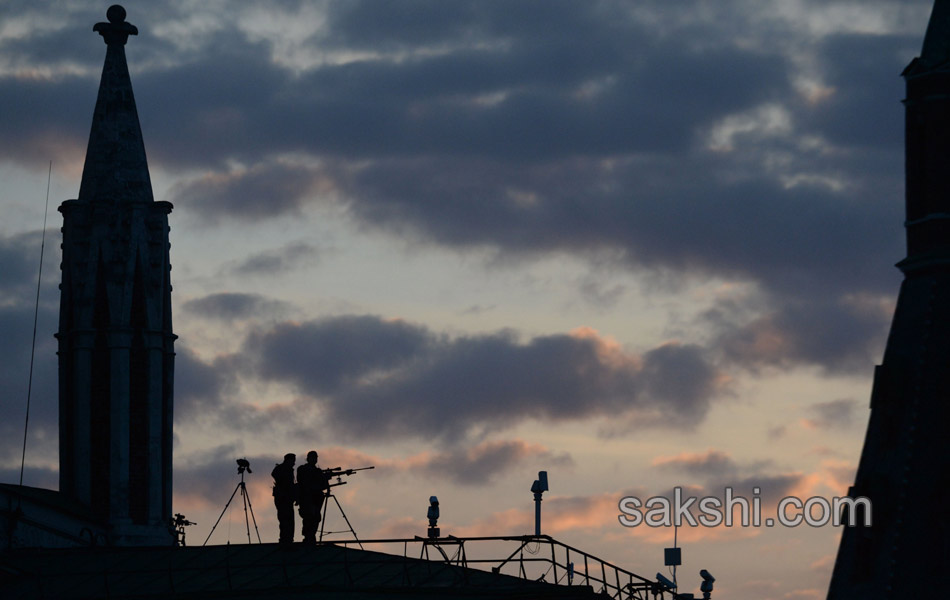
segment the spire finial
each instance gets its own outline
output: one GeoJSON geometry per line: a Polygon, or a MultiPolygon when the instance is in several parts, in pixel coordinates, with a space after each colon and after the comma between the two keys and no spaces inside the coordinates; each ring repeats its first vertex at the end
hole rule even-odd
{"type": "Polygon", "coordinates": [[[97,101],[94,113],[78,199],[82,201],[111,203],[118,202],[152,202],[153,198],[144,146],[124,49],[128,36],[137,34],[137,28],[125,21],[126,11],[122,6],[114,5],[107,10],[108,22],[97,23],[93,29],[103,37],[107,47],[97,101]]]}
{"type": "Polygon", "coordinates": [[[125,8],[117,4],[109,7],[106,14],[109,23],[101,22],[94,25],[93,30],[97,32],[103,37],[106,44],[110,45],[114,44],[125,45],[129,35],[137,35],[138,31],[136,27],[125,21],[127,14],[125,8]]]}

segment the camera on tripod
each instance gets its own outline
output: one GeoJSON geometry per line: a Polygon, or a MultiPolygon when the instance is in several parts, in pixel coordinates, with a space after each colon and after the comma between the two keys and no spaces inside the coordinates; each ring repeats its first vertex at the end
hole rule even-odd
{"type": "Polygon", "coordinates": [[[206,545],[210,539],[214,532],[238,491],[240,490],[244,508],[246,529],[247,533],[248,543],[251,543],[250,522],[253,521],[259,543],[262,543],[251,503],[250,497],[247,491],[244,479],[244,473],[252,473],[249,461],[243,457],[236,459],[237,467],[237,472],[241,477],[224,508],[218,518],[205,541],[202,545],[206,545]]]}

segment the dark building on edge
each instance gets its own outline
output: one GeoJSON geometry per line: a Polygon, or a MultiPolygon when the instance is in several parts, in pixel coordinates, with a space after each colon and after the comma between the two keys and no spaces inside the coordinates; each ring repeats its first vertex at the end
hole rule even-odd
{"type": "Polygon", "coordinates": [[[950,0],[935,0],[920,57],[914,59],[903,72],[907,88],[905,104],[906,231],[907,257],[896,265],[904,275],[882,364],[875,368],[870,404],[871,414],[854,485],[849,489],[849,497],[867,497],[871,503],[871,525],[844,529],[829,590],[828,600],[926,598],[938,596],[950,567],[950,436],[944,429],[950,425],[950,0]]]}

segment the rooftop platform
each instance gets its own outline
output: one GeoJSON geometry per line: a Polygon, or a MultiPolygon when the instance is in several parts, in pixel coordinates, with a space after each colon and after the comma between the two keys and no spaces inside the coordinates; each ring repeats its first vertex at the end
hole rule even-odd
{"type": "Polygon", "coordinates": [[[0,596],[6,599],[65,599],[102,598],[125,599],[171,598],[222,598],[261,599],[314,597],[331,598],[520,598],[595,599],[613,595],[595,591],[593,585],[563,585],[534,581],[515,576],[460,566],[449,561],[420,559],[326,543],[313,547],[298,545],[286,550],[275,544],[260,544],[193,547],[102,547],[50,549],[22,549],[0,553],[0,596]]]}

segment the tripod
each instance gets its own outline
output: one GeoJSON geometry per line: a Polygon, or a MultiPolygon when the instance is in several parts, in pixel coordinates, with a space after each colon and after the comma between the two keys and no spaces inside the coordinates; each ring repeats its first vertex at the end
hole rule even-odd
{"type": "Polygon", "coordinates": [[[245,459],[238,459],[238,469],[241,479],[235,488],[208,536],[202,545],[206,545],[237,492],[240,489],[243,501],[248,542],[250,545],[251,539],[249,527],[251,522],[248,517],[248,512],[250,512],[250,518],[254,524],[259,543],[262,543],[251,503],[244,480],[244,475],[245,469],[249,474],[251,471],[245,459]]]}
{"type": "MultiPolygon", "coordinates": [[[[323,512],[320,524],[320,530],[319,539],[322,543],[325,531],[326,517],[328,511],[329,501],[332,498],[347,525],[349,531],[362,549],[362,545],[340,503],[336,496],[332,492],[332,487],[345,484],[345,482],[338,482],[340,483],[331,484],[325,493],[325,497],[323,507],[323,512]]],[[[326,532],[327,534],[342,533],[347,530],[326,532]]]]}

